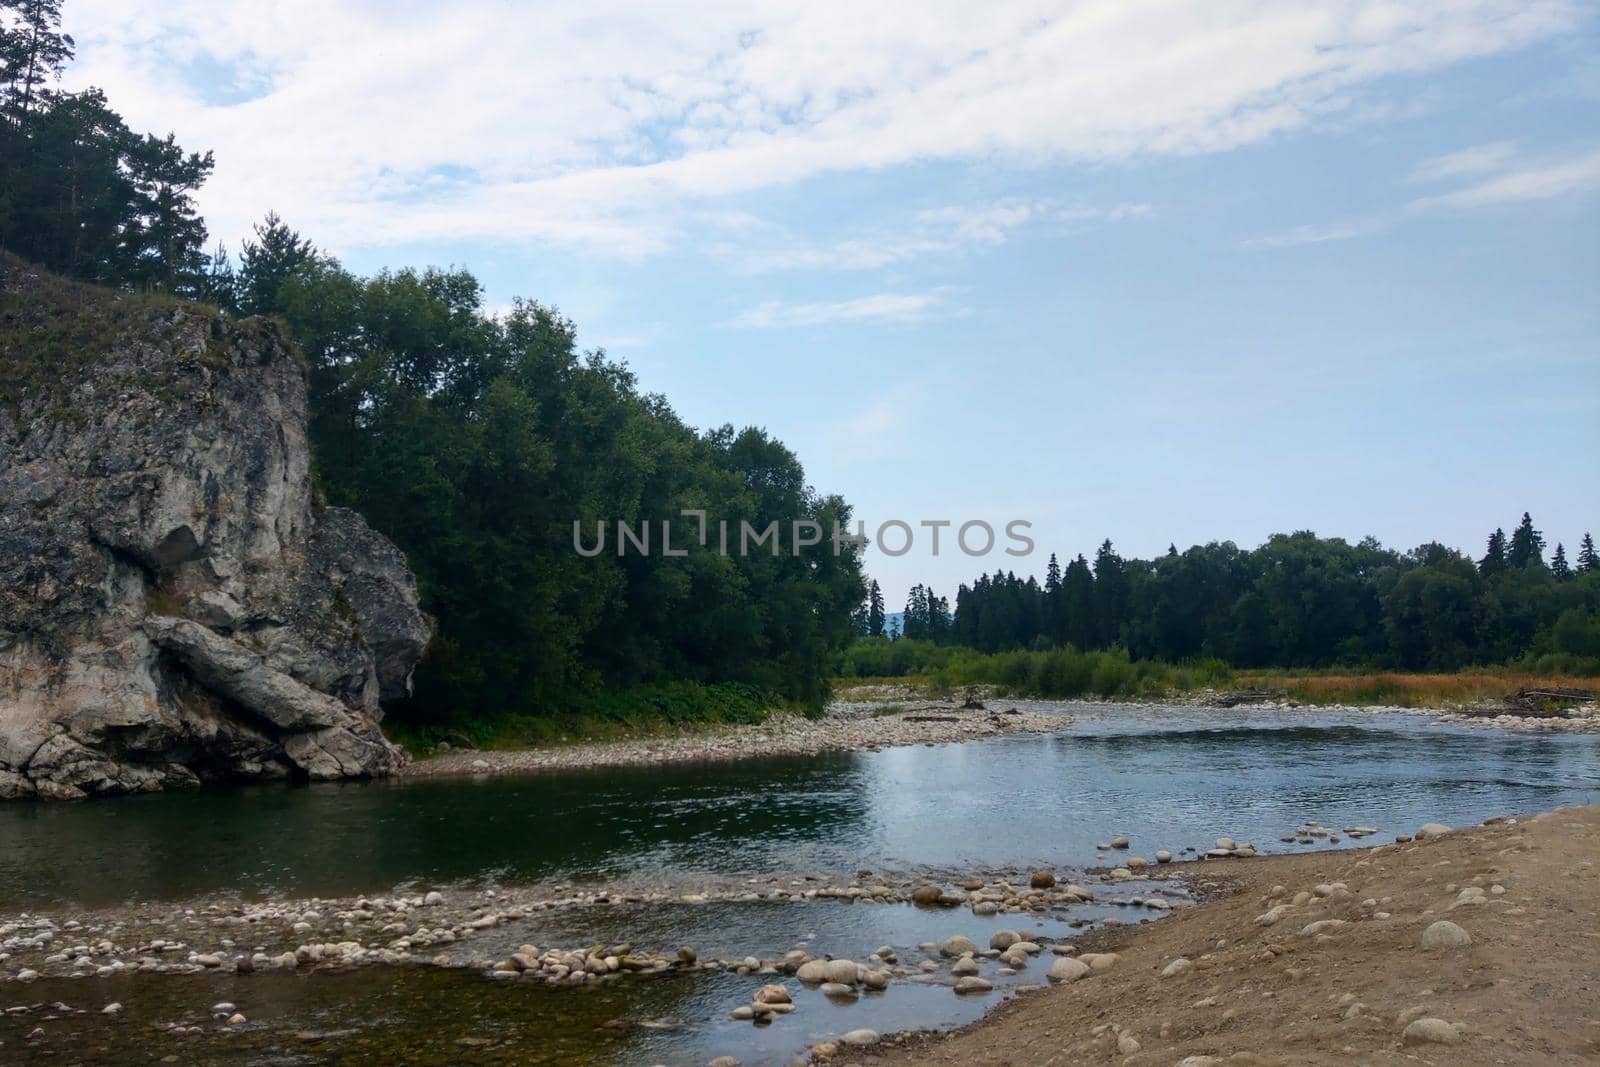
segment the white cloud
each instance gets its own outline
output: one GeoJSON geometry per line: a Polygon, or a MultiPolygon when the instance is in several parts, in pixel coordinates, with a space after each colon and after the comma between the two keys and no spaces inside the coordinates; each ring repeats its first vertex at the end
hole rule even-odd
{"type": "Polygon", "coordinates": [[[1508,140],[1476,146],[1424,160],[1414,168],[1409,177],[1413,182],[1436,182],[1452,178],[1498,170],[1512,160],[1516,145],[1508,140]]]}
{"type": "Polygon", "coordinates": [[[1566,161],[1523,167],[1453,192],[1412,201],[1413,208],[1441,207],[1466,208],[1516,202],[1548,199],[1600,187],[1600,149],[1566,161]]]}
{"type": "Polygon", "coordinates": [[[1302,246],[1349,239],[1366,232],[1365,227],[1352,223],[1336,223],[1320,225],[1303,225],[1283,233],[1250,239],[1243,242],[1245,248],[1268,250],[1302,246]]]}
{"type": "Polygon", "coordinates": [[[1154,209],[1145,203],[1120,203],[1108,208],[1081,205],[1063,206],[1053,201],[1008,199],[991,202],[920,210],[912,216],[839,241],[811,242],[784,228],[738,212],[730,217],[713,213],[702,216],[703,225],[728,229],[729,237],[710,246],[715,253],[745,272],[760,273],[787,270],[872,270],[935,255],[1002,246],[1016,231],[1030,222],[1078,227],[1090,224],[1148,217],[1154,209]]]}
{"type": "Polygon", "coordinates": [[[777,300],[767,301],[738,315],[728,325],[739,328],[785,328],[814,326],[845,322],[857,323],[868,322],[905,323],[933,317],[961,314],[961,309],[951,307],[946,300],[949,289],[939,289],[924,293],[898,293],[886,292],[834,302],[793,303],[777,300]]]}
{"type": "MultiPolygon", "coordinates": [[[[947,6],[912,15],[896,4],[754,2],[522,4],[469,0],[442,6],[373,0],[332,5],[316,0],[74,0],[65,13],[81,48],[73,82],[101,84],[134,126],[176,131],[182,144],[216,150],[219,167],[200,198],[215,232],[234,239],[269,207],[333,248],[441,238],[537,239],[580,244],[626,256],[649,255],[682,240],[688,215],[710,197],[771,188],[826,173],[870,171],[929,161],[1102,162],[1227,150],[1358,108],[1374,80],[1505,51],[1580,25],[1586,8],[1575,0],[1325,0],[1211,0],[1105,0],[1072,4],[1035,0],[947,6]]],[[[1015,224],[993,217],[974,222],[973,241],[1015,224]]]]}

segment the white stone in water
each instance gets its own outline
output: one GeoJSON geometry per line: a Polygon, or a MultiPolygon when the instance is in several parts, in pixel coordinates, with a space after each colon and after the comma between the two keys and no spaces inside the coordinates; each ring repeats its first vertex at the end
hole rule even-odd
{"type": "Polygon", "coordinates": [[[855,1047],[869,1047],[877,1044],[880,1039],[878,1034],[870,1029],[863,1028],[848,1032],[839,1039],[844,1043],[855,1047]]]}
{"type": "Polygon", "coordinates": [[[1169,851],[1164,850],[1160,850],[1155,853],[1156,863],[1161,864],[1170,863],[1173,857],[1169,851]]]}
{"type": "Polygon", "coordinates": [[[978,950],[977,945],[970,939],[961,935],[955,935],[945,940],[940,946],[939,950],[942,955],[948,957],[957,957],[968,954],[975,954],[978,950]]]}
{"type": "Polygon", "coordinates": [[[852,961],[848,960],[833,960],[828,962],[825,971],[826,981],[834,983],[853,985],[859,980],[859,966],[852,961]]]}
{"type": "Polygon", "coordinates": [[[957,980],[954,990],[957,994],[978,994],[990,992],[993,988],[992,983],[985,979],[973,976],[967,976],[957,980]]]}

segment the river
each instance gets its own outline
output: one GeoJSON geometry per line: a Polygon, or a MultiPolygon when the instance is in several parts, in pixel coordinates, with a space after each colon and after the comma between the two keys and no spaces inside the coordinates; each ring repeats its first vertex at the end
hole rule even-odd
{"type": "MultiPolygon", "coordinates": [[[[1302,849],[1279,838],[1304,822],[1377,827],[1379,843],[1429,820],[1464,826],[1495,814],[1537,811],[1600,799],[1600,736],[1436,725],[1425,716],[1347,711],[1284,711],[1029,704],[1061,714],[1062,730],[976,742],[786,759],[541,775],[212,790],[63,805],[0,805],[0,905],[8,912],[231,896],[263,898],[445,889],[462,893],[531,882],[692,884],[697,878],[851,877],[858,869],[943,880],[1046,866],[1067,873],[1165,849],[1184,857],[1226,834],[1270,852],[1302,849]],[[1115,833],[1133,839],[1127,854],[1100,849],[1115,833]]],[[[127,1018],[169,1019],[216,999],[249,1005],[249,1030],[205,1042],[201,1057],[242,1062],[322,1062],[333,1045],[352,1062],[388,1062],[403,1048],[412,1062],[700,1063],[725,1052],[748,1064],[784,1062],[809,1042],[861,1026],[887,1031],[957,1024],[977,1017],[999,998],[955,998],[945,983],[907,981],[845,1005],[797,990],[801,1009],[765,1028],[727,1020],[728,1008],[748,1001],[755,979],[732,974],[638,978],[577,990],[489,982],[474,971],[372,967],[340,975],[150,976],[44,981],[27,994],[86,1007],[120,999],[127,1018]]],[[[795,945],[858,958],[886,943],[915,965],[919,944],[961,932],[980,941],[1002,926],[1062,939],[1095,927],[1115,910],[1095,904],[1046,915],[999,915],[816,901],[643,905],[539,917],[505,936],[506,945],[630,941],[656,952],[687,942],[721,958],[779,954],[795,945]]],[[[73,1051],[109,1062],[149,1062],[115,1035],[127,1024],[90,1012],[75,1026],[73,1051]]],[[[146,1041],[187,1057],[198,1053],[163,1033],[146,1041]]],[[[1028,979],[1027,973],[999,984],[999,995],[1028,979]]],[[[0,1041],[20,1026],[0,1019],[0,1041]]],[[[17,1001],[0,986],[0,1007],[17,1001]]]]}

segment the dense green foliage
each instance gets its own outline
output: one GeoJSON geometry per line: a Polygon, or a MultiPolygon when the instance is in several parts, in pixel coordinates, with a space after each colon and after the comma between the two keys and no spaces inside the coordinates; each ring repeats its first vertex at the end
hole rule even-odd
{"type": "Polygon", "coordinates": [[[812,491],[794,454],[760,429],[724,426],[703,434],[683,424],[660,396],[641,393],[628,369],[598,353],[580,353],[573,325],[548,308],[520,302],[503,318],[485,314],[478,281],[466,270],[393,271],[357,278],[270,213],[235,261],[223,251],[202,257],[205,230],[189,197],[211,170],[211,156],[185,156],[170,138],[134,137],[96,91],[68,95],[52,87],[74,44],[59,32],[59,0],[0,0],[0,247],[76,278],[201,297],[230,314],[279,316],[302,349],[310,371],[311,433],[318,487],[330,503],[353,507],[406,551],[437,632],[410,704],[395,713],[415,729],[575,711],[604,719],[735,719],[776,700],[819,706],[833,659],[854,633],[850,614],[865,593],[855,547],[836,552],[831,532],[850,523],[844,501],[812,491]],[[815,522],[826,536],[810,549],[723,554],[683,509],[703,510],[710,524],[815,522]],[[654,553],[616,553],[618,521],[656,534],[654,553]],[[609,529],[608,550],[592,558],[575,551],[575,522],[592,545],[597,521],[609,529]],[[660,523],[671,520],[675,555],[662,552],[660,523]]]}
{"type": "Polygon", "coordinates": [[[73,56],[74,41],[59,31],[61,0],[0,0],[0,248],[77,278],[130,287],[156,289],[204,297],[209,289],[203,248],[207,232],[195,209],[193,194],[211,173],[212,154],[185,153],[172,138],[131,132],[98,89],[69,94],[54,87],[61,70],[73,56]]]}
{"type": "Polygon", "coordinates": [[[625,366],[577,350],[574,326],[549,309],[521,301],[502,319],[483,314],[479,284],[466,270],[395,271],[358,279],[270,215],[247,244],[222,303],[283,317],[311,367],[312,433],[319,483],[332,503],[354,507],[405,550],[439,629],[405,718],[473,721],[578,706],[596,692],[670,681],[747,683],[778,699],[820,704],[832,660],[852,634],[851,613],[863,592],[859,561],[848,545],[836,556],[830,538],[803,554],[722,554],[684,509],[704,510],[712,524],[817,522],[824,531],[849,527],[848,506],[810,490],[795,455],[757,428],[694,431],[678,420],[662,397],[640,393],[625,366]],[[670,520],[678,556],[616,551],[615,522],[660,529],[670,520]],[[607,551],[590,559],[575,551],[575,520],[592,547],[598,522],[608,529],[607,551]]]}
{"type": "Polygon", "coordinates": [[[1587,533],[1575,569],[1566,565],[1563,546],[1557,546],[1558,567],[1544,562],[1542,537],[1526,514],[1509,539],[1497,529],[1481,562],[1435,543],[1401,554],[1368,539],[1355,545],[1305,532],[1274,536],[1253,552],[1226,542],[1197,546],[1152,560],[1122,559],[1107,540],[1091,563],[1080,554],[1063,569],[1052,555],[1043,584],[1003,572],[959,588],[953,619],[932,592],[918,585],[906,603],[906,636],[988,652],[1070,646],[1084,651],[1122,649],[1139,660],[1181,661],[1214,657],[1242,667],[1367,665],[1436,670],[1523,659],[1549,669],[1592,671],[1600,660],[1600,574],[1587,533]]]}
{"type": "Polygon", "coordinates": [[[1219,660],[1199,660],[1177,665],[1150,660],[1132,660],[1124,650],[1080,651],[1071,647],[989,653],[915,638],[894,640],[866,637],[853,644],[842,657],[842,673],[850,677],[926,677],[936,689],[948,690],[967,685],[993,685],[1006,692],[1048,698],[1161,696],[1172,691],[1226,684],[1233,677],[1230,668],[1219,660]]]}

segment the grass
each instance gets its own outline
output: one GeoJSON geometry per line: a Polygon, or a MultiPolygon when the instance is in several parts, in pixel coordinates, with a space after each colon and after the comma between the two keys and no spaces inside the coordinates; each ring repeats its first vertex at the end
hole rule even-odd
{"type": "Polygon", "coordinates": [[[726,725],[752,725],[764,722],[774,710],[788,710],[811,714],[814,709],[800,707],[751,686],[730,683],[707,685],[690,682],[674,682],[619,691],[577,693],[559,702],[560,709],[533,715],[499,715],[476,721],[416,723],[393,717],[383,723],[386,735],[416,756],[431,754],[440,740],[456,746],[487,750],[520,749],[673,736],[678,737],[709,732],[726,725]]]}
{"type": "Polygon", "coordinates": [[[218,309],[158,292],[125,292],[64,279],[0,252],[0,404],[17,418],[26,407],[33,417],[81,425],[90,415],[71,400],[71,391],[88,377],[90,368],[97,365],[110,375],[108,356],[118,344],[169,343],[172,347],[170,359],[131,361],[134,378],[100,382],[107,394],[134,388],[174,402],[198,398],[192,371],[197,363],[222,372],[234,364],[229,341],[251,340],[264,347],[282,344],[277,324],[265,319],[238,320],[221,330],[218,309]],[[181,343],[201,330],[206,343],[194,352],[181,343]],[[180,337],[172,325],[173,313],[181,310],[187,318],[180,337]]]}
{"type": "Polygon", "coordinates": [[[1285,690],[1289,698],[1310,704],[1373,704],[1426,708],[1497,703],[1525,688],[1552,687],[1574,687],[1600,691],[1600,676],[1577,676],[1526,671],[1514,668],[1478,668],[1445,673],[1253,670],[1236,672],[1238,686],[1285,690]]]}
{"type": "Polygon", "coordinates": [[[1256,669],[1235,670],[1213,661],[1182,665],[1127,660],[1112,653],[1062,654],[1058,651],[956,657],[937,669],[896,676],[882,675],[841,679],[839,684],[847,689],[904,685],[933,696],[951,697],[965,684],[990,684],[1000,696],[1059,698],[1142,699],[1179,698],[1206,690],[1223,691],[1250,689],[1282,691],[1286,698],[1310,705],[1375,705],[1428,708],[1498,704],[1525,688],[1574,687],[1600,692],[1600,675],[1554,673],[1511,668],[1474,668],[1456,672],[1434,673],[1340,669],[1312,670],[1256,669]],[[1054,667],[1047,660],[1057,656],[1054,667]]]}

